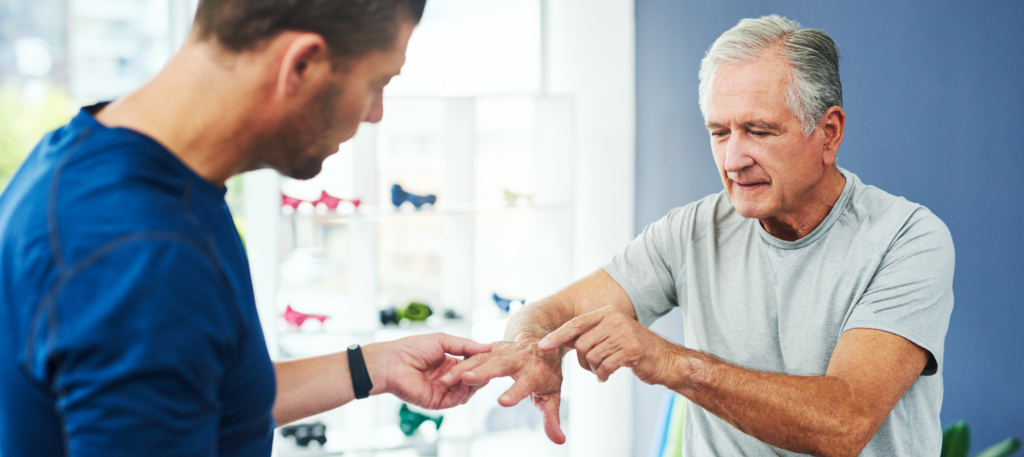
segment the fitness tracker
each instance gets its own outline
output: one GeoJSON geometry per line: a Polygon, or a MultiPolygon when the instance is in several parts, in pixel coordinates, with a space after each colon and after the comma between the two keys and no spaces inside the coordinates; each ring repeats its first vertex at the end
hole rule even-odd
{"type": "Polygon", "coordinates": [[[348,359],[348,363],[354,391],[356,399],[363,399],[368,397],[373,387],[361,349],[358,344],[353,344],[347,349],[348,359]]]}

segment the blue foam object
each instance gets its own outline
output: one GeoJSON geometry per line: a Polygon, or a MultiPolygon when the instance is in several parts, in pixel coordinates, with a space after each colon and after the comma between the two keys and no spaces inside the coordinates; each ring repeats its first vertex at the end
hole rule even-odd
{"type": "Polygon", "coordinates": [[[402,187],[398,184],[394,184],[391,189],[393,205],[397,208],[407,201],[413,204],[413,205],[417,210],[421,209],[424,204],[430,204],[432,205],[436,203],[436,196],[432,194],[422,196],[409,193],[402,189],[402,187]]]}
{"type": "Polygon", "coordinates": [[[525,305],[525,300],[515,300],[503,298],[494,293],[492,297],[498,307],[503,311],[508,312],[513,302],[517,302],[525,305]]]}
{"type": "Polygon", "coordinates": [[[665,393],[659,413],[659,417],[658,428],[655,429],[650,455],[650,457],[662,457],[665,451],[668,438],[672,411],[676,394],[670,391],[665,393]]]}

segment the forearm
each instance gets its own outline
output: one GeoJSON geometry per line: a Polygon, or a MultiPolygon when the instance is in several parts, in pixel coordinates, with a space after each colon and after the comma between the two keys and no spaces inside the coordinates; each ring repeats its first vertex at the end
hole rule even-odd
{"type": "Polygon", "coordinates": [[[529,338],[532,343],[538,341],[570,320],[588,312],[608,306],[614,306],[635,319],[635,313],[629,298],[619,285],[603,269],[597,271],[573,283],[551,296],[525,307],[510,319],[504,336],[506,341],[516,341],[518,337],[529,338]]]}
{"type": "Polygon", "coordinates": [[[857,455],[881,424],[871,419],[872,414],[862,410],[854,399],[855,393],[849,383],[838,377],[822,376],[795,376],[761,372],[738,367],[704,354],[679,347],[676,359],[683,365],[675,372],[688,374],[669,387],[698,405],[744,432],[764,442],[787,450],[814,455],[857,455]]]}
{"type": "Polygon", "coordinates": [[[526,338],[534,342],[538,341],[549,333],[553,331],[566,322],[574,317],[572,310],[571,297],[563,291],[539,301],[524,307],[510,318],[504,336],[505,341],[517,341],[522,338],[526,338]]]}
{"type": "MultiPolygon", "coordinates": [[[[339,407],[356,399],[349,369],[347,352],[343,352],[300,360],[276,363],[277,393],[273,411],[276,424],[280,426],[339,407]]],[[[383,393],[385,388],[385,377],[380,359],[377,353],[378,345],[369,345],[362,348],[373,385],[371,395],[383,393]]]]}

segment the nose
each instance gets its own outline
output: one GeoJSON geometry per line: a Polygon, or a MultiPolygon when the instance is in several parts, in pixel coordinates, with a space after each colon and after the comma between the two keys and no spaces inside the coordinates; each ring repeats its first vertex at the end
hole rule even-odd
{"type": "Polygon", "coordinates": [[[383,108],[382,95],[376,95],[366,116],[362,122],[376,123],[380,122],[383,116],[383,108]]]}
{"type": "Polygon", "coordinates": [[[754,160],[749,153],[749,146],[744,140],[742,135],[730,135],[727,145],[724,166],[725,171],[729,173],[737,173],[755,164],[754,160]]]}

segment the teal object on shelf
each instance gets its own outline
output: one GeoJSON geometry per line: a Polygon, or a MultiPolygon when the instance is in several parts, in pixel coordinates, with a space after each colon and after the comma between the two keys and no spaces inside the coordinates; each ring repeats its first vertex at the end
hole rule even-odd
{"type": "Polygon", "coordinates": [[[407,404],[403,403],[399,412],[400,422],[400,427],[403,433],[407,436],[412,436],[421,425],[427,421],[431,421],[435,423],[437,429],[439,429],[443,420],[443,416],[432,417],[427,415],[410,410],[407,404]]]}

